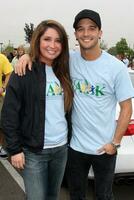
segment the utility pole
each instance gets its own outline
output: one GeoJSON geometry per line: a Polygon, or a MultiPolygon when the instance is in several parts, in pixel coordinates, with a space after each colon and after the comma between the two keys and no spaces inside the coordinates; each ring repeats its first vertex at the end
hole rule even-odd
{"type": "Polygon", "coordinates": [[[0,52],[2,52],[2,47],[3,43],[1,41],[0,43],[0,52]]]}

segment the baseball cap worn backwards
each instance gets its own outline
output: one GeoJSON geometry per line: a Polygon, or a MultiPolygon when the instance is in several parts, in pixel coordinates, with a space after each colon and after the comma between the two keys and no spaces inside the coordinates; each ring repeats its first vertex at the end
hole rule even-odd
{"type": "Polygon", "coordinates": [[[85,9],[81,11],[76,15],[73,25],[73,26],[76,30],[77,26],[77,25],[81,19],[88,18],[95,22],[99,28],[100,30],[101,28],[101,22],[100,15],[96,12],[92,10],[85,9]]]}

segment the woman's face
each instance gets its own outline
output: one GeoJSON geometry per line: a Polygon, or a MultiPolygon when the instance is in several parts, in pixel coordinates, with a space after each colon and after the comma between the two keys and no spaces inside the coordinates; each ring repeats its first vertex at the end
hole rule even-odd
{"type": "Polygon", "coordinates": [[[60,54],[62,50],[62,46],[59,34],[54,28],[48,28],[41,37],[40,40],[40,59],[41,61],[46,63],[47,65],[51,66],[53,61],[54,61],[54,59],[58,57],[60,54]]]}
{"type": "Polygon", "coordinates": [[[18,52],[19,57],[22,57],[20,56],[24,55],[25,51],[24,53],[24,49],[19,49],[18,52]]]}

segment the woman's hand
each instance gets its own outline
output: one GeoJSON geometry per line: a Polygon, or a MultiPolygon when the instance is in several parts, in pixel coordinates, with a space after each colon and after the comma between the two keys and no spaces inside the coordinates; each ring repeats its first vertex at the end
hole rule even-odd
{"type": "Polygon", "coordinates": [[[25,157],[23,152],[22,152],[20,153],[19,153],[15,155],[11,156],[11,163],[15,168],[20,169],[24,169],[25,161],[25,157]]]}
{"type": "Polygon", "coordinates": [[[19,75],[20,76],[21,76],[25,75],[26,71],[26,68],[28,64],[28,69],[31,70],[32,66],[32,62],[29,55],[28,54],[24,54],[24,55],[20,57],[17,63],[14,68],[15,73],[19,75]]]}

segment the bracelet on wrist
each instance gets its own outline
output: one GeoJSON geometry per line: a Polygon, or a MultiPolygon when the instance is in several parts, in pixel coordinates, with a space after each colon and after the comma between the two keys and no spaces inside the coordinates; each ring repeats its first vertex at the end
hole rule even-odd
{"type": "Polygon", "coordinates": [[[120,143],[117,143],[111,142],[111,145],[116,149],[120,148],[121,144],[120,146],[120,143]]]}

